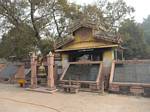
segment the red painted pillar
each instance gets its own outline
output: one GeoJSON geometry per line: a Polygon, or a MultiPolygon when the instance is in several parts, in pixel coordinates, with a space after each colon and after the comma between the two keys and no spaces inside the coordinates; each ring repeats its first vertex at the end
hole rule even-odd
{"type": "Polygon", "coordinates": [[[54,55],[50,52],[47,56],[48,72],[47,83],[48,88],[51,90],[57,89],[56,88],[54,84],[54,55]]]}
{"type": "Polygon", "coordinates": [[[37,62],[37,57],[34,52],[31,57],[31,88],[36,88],[37,86],[37,68],[36,70],[37,62]]]}

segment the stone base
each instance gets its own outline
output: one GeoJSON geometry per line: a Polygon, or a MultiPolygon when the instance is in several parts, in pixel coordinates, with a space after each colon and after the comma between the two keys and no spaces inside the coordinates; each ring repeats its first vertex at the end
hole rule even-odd
{"type": "Polygon", "coordinates": [[[113,92],[119,92],[119,86],[117,85],[110,85],[109,90],[113,92]]]}
{"type": "Polygon", "coordinates": [[[39,92],[44,93],[51,93],[51,94],[57,91],[57,89],[56,88],[52,90],[48,89],[50,88],[43,87],[40,87],[36,88],[33,89],[31,88],[26,88],[26,90],[31,91],[39,92]]]}
{"type": "Polygon", "coordinates": [[[51,91],[56,90],[56,87],[51,87],[53,88],[47,87],[46,90],[51,91]]]}
{"type": "Polygon", "coordinates": [[[63,85],[62,87],[64,91],[64,92],[71,93],[78,93],[79,91],[79,86],[75,85],[63,85]]]}
{"type": "Polygon", "coordinates": [[[142,87],[134,86],[133,85],[130,89],[130,92],[135,95],[142,95],[140,94],[144,93],[144,91],[142,87]]]}

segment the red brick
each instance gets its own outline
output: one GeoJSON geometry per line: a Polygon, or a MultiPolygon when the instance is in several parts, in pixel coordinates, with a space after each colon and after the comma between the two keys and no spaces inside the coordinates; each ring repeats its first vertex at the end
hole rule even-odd
{"type": "Polygon", "coordinates": [[[132,93],[135,95],[139,95],[143,93],[144,93],[144,91],[142,87],[138,86],[131,86],[130,91],[132,93]]]}
{"type": "Polygon", "coordinates": [[[117,85],[110,85],[109,90],[115,92],[119,92],[119,86],[117,85]]]}

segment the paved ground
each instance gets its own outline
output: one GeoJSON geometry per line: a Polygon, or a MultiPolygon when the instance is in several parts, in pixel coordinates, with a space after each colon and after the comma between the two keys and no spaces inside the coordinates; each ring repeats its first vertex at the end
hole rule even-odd
{"type": "Polygon", "coordinates": [[[52,94],[40,93],[28,91],[26,91],[22,88],[19,88],[14,85],[0,84],[0,112],[150,112],[150,98],[137,97],[109,94],[101,95],[94,93],[81,92],[77,94],[67,94],[56,92],[58,93],[52,94]]]}

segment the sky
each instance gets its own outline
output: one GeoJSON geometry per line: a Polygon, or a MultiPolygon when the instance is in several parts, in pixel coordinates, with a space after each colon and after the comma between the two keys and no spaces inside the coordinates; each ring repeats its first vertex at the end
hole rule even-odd
{"type": "MultiPolygon", "coordinates": [[[[133,14],[133,16],[134,16],[136,21],[141,23],[143,20],[143,18],[147,18],[147,17],[150,13],[150,0],[124,0],[127,4],[128,5],[134,7],[135,11],[133,14]]],[[[71,0],[69,1],[74,2],[78,4],[84,4],[82,5],[87,4],[91,4],[95,2],[97,0],[71,0]]],[[[116,1],[114,0],[109,0],[112,1],[116,1]]]]}

